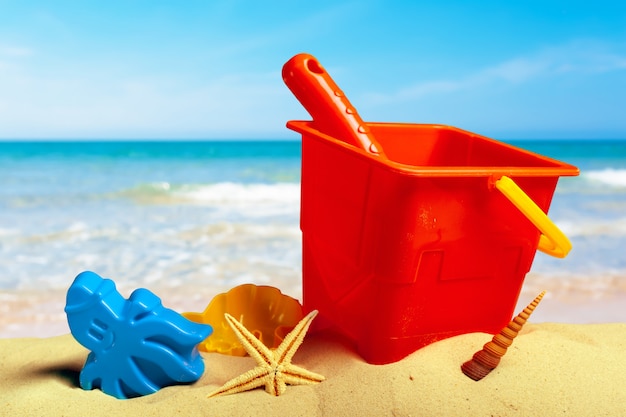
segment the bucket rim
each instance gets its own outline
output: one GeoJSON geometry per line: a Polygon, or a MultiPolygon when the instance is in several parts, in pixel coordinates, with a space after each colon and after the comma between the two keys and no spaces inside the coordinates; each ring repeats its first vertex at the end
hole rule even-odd
{"type": "Polygon", "coordinates": [[[580,172],[578,168],[570,164],[503,142],[452,126],[441,124],[395,123],[385,122],[365,122],[370,127],[409,127],[413,126],[428,127],[455,131],[466,135],[470,135],[476,139],[495,144],[499,146],[534,158],[542,162],[545,166],[449,166],[419,166],[406,164],[379,157],[324,133],[315,128],[315,121],[292,120],[287,122],[286,127],[301,134],[303,138],[307,135],[317,140],[327,142],[341,149],[380,167],[410,176],[429,177],[491,177],[505,175],[515,177],[545,177],[578,176],[580,172]]]}

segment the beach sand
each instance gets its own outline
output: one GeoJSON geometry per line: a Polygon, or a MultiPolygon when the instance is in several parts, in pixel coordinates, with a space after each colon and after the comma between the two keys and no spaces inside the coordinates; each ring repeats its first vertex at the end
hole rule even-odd
{"type": "Polygon", "coordinates": [[[532,319],[525,326],[497,368],[481,381],[470,380],[460,370],[460,365],[491,339],[491,335],[479,333],[462,335],[432,344],[393,364],[372,366],[363,361],[345,341],[329,332],[308,335],[292,362],[325,376],[326,380],[314,386],[289,386],[281,397],[273,397],[262,389],[209,399],[205,395],[230,379],[252,368],[255,362],[250,358],[232,357],[213,353],[204,355],[206,370],[201,379],[193,385],[167,387],[152,395],[128,400],[118,400],[97,390],[85,391],[78,387],[78,375],[88,353],[69,335],[46,338],[0,339],[0,411],[7,416],[219,416],[542,416],[626,416],[626,323],[600,324],[581,324],[533,323],[532,319]]]}

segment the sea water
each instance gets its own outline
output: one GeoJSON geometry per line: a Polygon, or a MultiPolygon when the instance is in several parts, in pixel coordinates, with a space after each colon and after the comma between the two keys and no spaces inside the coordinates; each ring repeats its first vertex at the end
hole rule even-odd
{"type": "MultiPolygon", "coordinates": [[[[134,141],[0,142],[0,337],[35,333],[39,336],[64,332],[64,292],[78,273],[87,269],[115,280],[126,297],[133,288],[144,287],[155,291],[168,306],[192,312],[204,308],[213,295],[245,282],[272,285],[301,300],[301,235],[299,230],[301,149],[298,141],[249,141],[134,141]]],[[[530,292],[546,287],[557,294],[576,293],[581,303],[594,300],[608,306],[613,294],[626,292],[626,141],[541,140],[511,142],[517,146],[572,164],[581,169],[581,176],[560,178],[548,215],[570,238],[574,246],[567,259],[556,259],[538,252],[524,286],[530,292]]],[[[549,318],[579,322],[626,320],[626,312],[613,306],[609,312],[559,312],[549,318]]]]}

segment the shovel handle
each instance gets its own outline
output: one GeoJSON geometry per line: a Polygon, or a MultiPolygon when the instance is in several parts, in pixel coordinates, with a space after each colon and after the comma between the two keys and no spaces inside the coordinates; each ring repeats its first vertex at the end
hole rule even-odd
{"type": "Polygon", "coordinates": [[[495,187],[521,211],[542,233],[538,243],[538,249],[543,252],[549,255],[560,258],[565,258],[573,246],[567,237],[549,218],[543,211],[512,179],[506,176],[503,176],[495,182],[495,187]]]}
{"type": "Polygon", "coordinates": [[[284,64],[282,71],[282,76],[285,83],[299,101],[312,117],[318,129],[323,133],[344,141],[375,155],[383,156],[382,149],[367,125],[362,120],[348,99],[315,57],[309,54],[302,53],[296,55],[284,64]]]}

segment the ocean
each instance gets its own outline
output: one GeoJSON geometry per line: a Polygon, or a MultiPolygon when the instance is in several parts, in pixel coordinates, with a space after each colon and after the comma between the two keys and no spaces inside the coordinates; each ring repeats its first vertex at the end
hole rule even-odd
{"type": "MultiPolygon", "coordinates": [[[[114,280],[125,297],[137,287],[149,288],[162,298],[164,305],[182,311],[201,311],[214,295],[242,283],[274,285],[290,296],[301,299],[301,236],[299,228],[301,151],[299,141],[134,141],[0,142],[0,337],[47,336],[68,332],[63,311],[65,292],[77,274],[87,269],[114,280]]],[[[548,216],[569,236],[574,246],[567,259],[557,259],[538,253],[519,299],[524,306],[544,287],[552,294],[552,305],[534,314],[542,320],[580,323],[618,321],[626,322],[626,179],[626,140],[521,140],[508,143],[578,166],[581,176],[560,178],[548,216]]],[[[551,304],[549,294],[542,304],[551,304]]]]}

